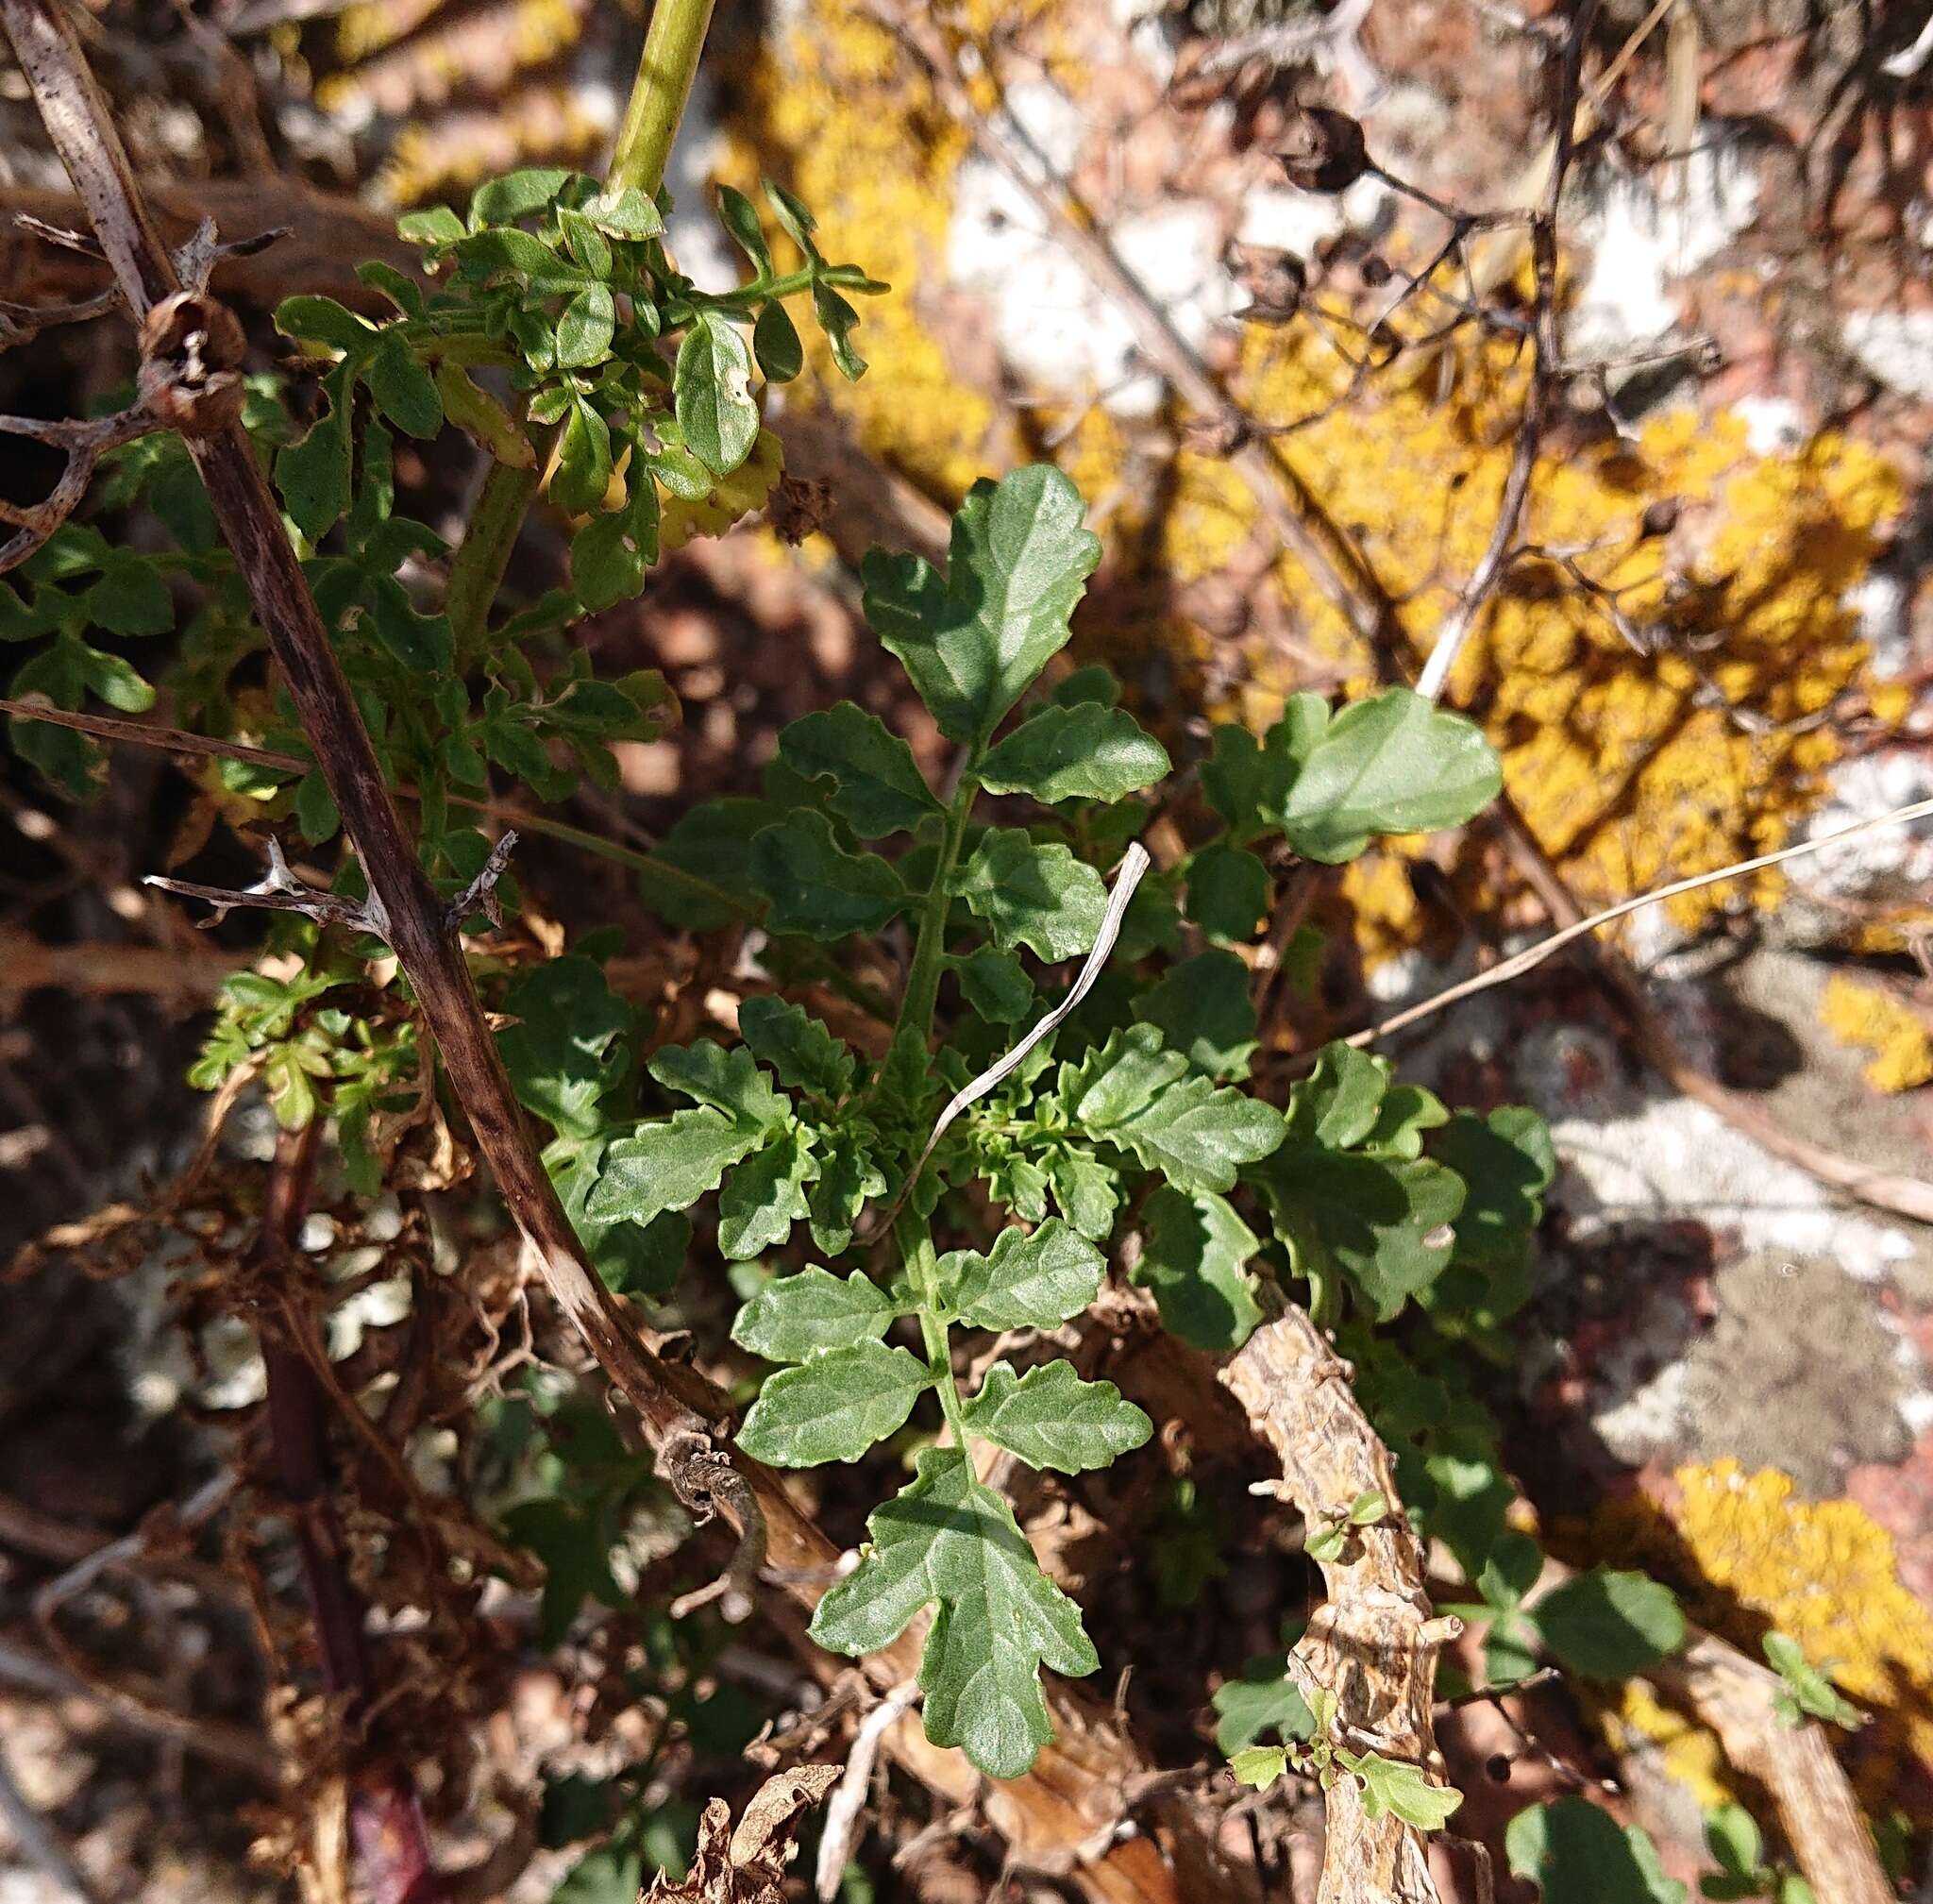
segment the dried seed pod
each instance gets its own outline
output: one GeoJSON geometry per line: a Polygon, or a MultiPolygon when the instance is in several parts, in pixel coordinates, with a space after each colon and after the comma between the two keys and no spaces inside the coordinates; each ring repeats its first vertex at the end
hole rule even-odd
{"type": "Polygon", "coordinates": [[[1252,300],[1240,314],[1246,321],[1278,325],[1289,321],[1299,311],[1307,284],[1307,267],[1292,251],[1269,247],[1238,244],[1231,247],[1227,258],[1233,274],[1252,300]]]}
{"type": "Polygon", "coordinates": [[[1273,153],[1291,183],[1311,193],[1336,194],[1346,190],[1370,167],[1360,123],[1337,110],[1322,107],[1303,107],[1273,153]]]}
{"type": "Polygon", "coordinates": [[[206,294],[183,291],[164,298],[151,308],[142,327],[139,392],[145,408],[159,421],[191,438],[210,437],[240,417],[245,392],[240,370],[245,351],[242,329],[229,309],[206,294]]]}
{"type": "Polygon", "coordinates": [[[832,509],[832,487],[823,480],[799,478],[782,473],[766,504],[766,521],[782,541],[795,546],[823,528],[832,509]]]}
{"type": "Polygon", "coordinates": [[[1676,527],[1681,515],[1681,503],[1675,498],[1664,498],[1653,502],[1646,507],[1641,519],[1639,533],[1640,539],[1652,539],[1669,535],[1676,527]]]}

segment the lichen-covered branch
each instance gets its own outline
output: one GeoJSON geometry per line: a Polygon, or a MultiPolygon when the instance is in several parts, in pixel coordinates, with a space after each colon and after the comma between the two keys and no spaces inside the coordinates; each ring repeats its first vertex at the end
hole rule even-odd
{"type": "MultiPolygon", "coordinates": [[[[1347,1367],[1304,1311],[1295,1306],[1256,1330],[1218,1376],[1243,1407],[1255,1432],[1282,1462],[1284,1492],[1310,1525],[1345,1518],[1353,1502],[1367,1491],[1381,1494],[1387,1510],[1376,1524],[1355,1530],[1336,1558],[1320,1563],[1328,1595],[1291,1653],[1292,1670],[1336,1697],[1338,1744],[1441,1774],[1431,1723],[1437,1654],[1460,1630],[1457,1621],[1435,1617],[1425,1582],[1423,1551],[1401,1508],[1390,1455],[1355,1401],[1347,1367]]],[[[1341,1775],[1326,1794],[1327,1834],[1318,1904],[1437,1904],[1439,1894],[1430,1871],[1426,1834],[1391,1813],[1370,1817],[1356,1779],[1341,1775]]]]}

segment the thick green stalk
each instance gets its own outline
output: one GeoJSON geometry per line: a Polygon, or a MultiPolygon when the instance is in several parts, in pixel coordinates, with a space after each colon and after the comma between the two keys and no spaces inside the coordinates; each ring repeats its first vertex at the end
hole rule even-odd
{"type": "Polygon", "coordinates": [[[633,88],[606,181],[612,191],[633,187],[652,195],[658,191],[695,76],[714,8],[714,0],[656,0],[633,88]]]}
{"type": "Polygon", "coordinates": [[[930,1368],[933,1373],[943,1414],[957,1447],[966,1452],[970,1442],[963,1407],[951,1369],[947,1326],[939,1318],[940,1303],[936,1254],[930,1233],[918,1218],[904,1214],[895,1225],[895,1235],[912,1288],[921,1306],[917,1312],[930,1368]]]}
{"type": "Polygon", "coordinates": [[[938,861],[918,918],[914,952],[895,1034],[896,1038],[911,1030],[923,1041],[931,1028],[944,960],[945,933],[952,898],[950,888],[979,785],[970,767],[963,772],[947,815],[938,861]]]}
{"type": "Polygon", "coordinates": [[[454,653],[460,669],[477,663],[483,649],[490,610],[500,588],[525,516],[542,481],[539,466],[518,467],[493,461],[472,516],[451,565],[444,607],[451,627],[454,653]]]}
{"type": "MultiPolygon", "coordinates": [[[[606,184],[613,190],[634,187],[655,195],[688,97],[713,11],[714,0],[657,0],[606,184]]],[[[526,514],[539,489],[541,471],[495,463],[486,479],[477,508],[452,563],[445,604],[460,663],[474,660],[481,649],[490,608],[500,587],[526,514]]]]}

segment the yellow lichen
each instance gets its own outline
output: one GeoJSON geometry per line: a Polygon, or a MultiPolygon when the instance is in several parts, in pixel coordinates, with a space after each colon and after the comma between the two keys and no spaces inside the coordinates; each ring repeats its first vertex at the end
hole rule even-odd
{"type": "Polygon", "coordinates": [[[1602,1715],[1611,1746],[1622,1753],[1635,1750],[1640,1742],[1656,1748],[1659,1766],[1667,1776],[1687,1788],[1704,1810],[1714,1808],[1739,1795],[1727,1779],[1723,1749],[1715,1734],[1659,1700],[1645,1681],[1633,1679],[1623,1686],[1617,1708],[1602,1715]]]}
{"type": "Polygon", "coordinates": [[[1885,987],[1836,973],[1829,978],[1820,1000],[1819,1020],[1841,1042],[1872,1051],[1875,1054],[1864,1068],[1864,1076],[1878,1091],[1900,1092],[1933,1081],[1933,1036],[1926,1021],[1885,987]]]}
{"type": "Polygon", "coordinates": [[[1662,1516],[1648,1503],[1621,1502],[1599,1514],[1596,1544],[1649,1561],[1683,1592],[1691,1616],[1757,1658],[1761,1635],[1770,1627],[1791,1636],[1815,1666],[1826,1666],[1847,1698],[1873,1715],[1868,1725],[1845,1743],[1860,1795],[1871,1810],[1882,1810],[1913,1760],[1933,1758],[1933,1615],[1900,1581],[1892,1537],[1853,1500],[1804,1500],[1790,1476],[1771,1468],[1748,1474],[1732,1458],[1678,1469],[1676,1501],[1662,1516]]]}
{"type": "Polygon", "coordinates": [[[818,218],[817,243],[828,258],[855,261],[894,287],[890,296],[863,299],[856,343],[870,368],[856,384],[840,379],[815,327],[806,326],[808,372],[796,389],[803,400],[829,400],[852,422],[860,443],[940,497],[957,497],[999,455],[989,437],[995,413],[986,396],[958,376],[921,312],[943,278],[953,174],[968,147],[968,134],[950,121],[885,24],[860,0],[829,0],[758,49],[741,75],[730,152],[719,176],[749,191],[762,172],[783,181],[818,218]]]}
{"type": "MultiPolygon", "coordinates": [[[[1740,417],[1682,410],[1649,420],[1635,439],[1545,454],[1535,470],[1521,538],[1570,554],[1599,592],[1585,589],[1553,559],[1514,564],[1454,673],[1451,699],[1483,719],[1504,756],[1507,785],[1582,900],[1596,904],[1783,845],[1818,800],[1839,745],[1829,713],[1841,697],[1874,689],[1847,594],[1866,574],[1902,490],[1892,466],[1857,441],[1831,433],[1794,452],[1754,453],[1740,417]],[[1669,498],[1683,505],[1678,533],[1646,539],[1637,532],[1647,503],[1669,498]]],[[[828,375],[817,345],[807,395],[849,417],[860,442],[949,502],[976,476],[1048,446],[1098,508],[1116,576],[1182,591],[1277,539],[1248,483],[1222,456],[1167,447],[1174,421],[1134,431],[1095,410],[1027,414],[1042,434],[1023,442],[942,348],[932,321],[943,296],[952,183],[966,136],[936,105],[923,74],[860,0],[834,0],[754,56],[741,89],[727,175],[743,187],[762,169],[786,179],[819,215],[828,255],[853,258],[895,288],[864,307],[860,341],[874,368],[856,387],[828,375]]],[[[1490,538],[1529,384],[1523,351],[1507,336],[1467,346],[1427,379],[1392,368],[1343,403],[1350,372],[1326,329],[1310,319],[1245,330],[1233,387],[1264,424],[1304,426],[1263,439],[1266,449],[1357,546],[1390,598],[1415,656],[1425,653],[1490,538]]],[[[1356,691],[1376,678],[1359,637],[1299,560],[1285,554],[1273,565],[1269,641],[1208,632],[1177,615],[1150,615],[1216,712],[1261,722],[1299,685],[1356,691]]],[[[1415,943],[1421,927],[1398,867],[1357,878],[1370,952],[1415,943]]],[[[1674,900],[1671,917],[1687,930],[1742,898],[1772,904],[1783,884],[1773,873],[1674,900]]],[[[967,37],[1026,12],[1011,0],[977,0],[967,37]]],[[[1471,903],[1487,897],[1473,855],[1452,871],[1471,903]]],[[[1870,705],[1881,721],[1899,710],[1882,692],[1870,705]]],[[[1014,66],[1004,52],[967,70],[1014,66]]]]}

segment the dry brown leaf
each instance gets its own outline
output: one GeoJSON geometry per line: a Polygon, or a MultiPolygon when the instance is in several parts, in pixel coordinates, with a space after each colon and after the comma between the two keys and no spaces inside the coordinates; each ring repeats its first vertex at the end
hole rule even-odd
{"type": "Polygon", "coordinates": [[[812,1764],[771,1777],[747,1805],[734,1830],[725,1800],[710,1799],[699,1822],[697,1849],[688,1878],[672,1883],[661,1873],[646,1894],[647,1904],[782,1904],[784,1870],[794,1848],[797,1832],[806,1811],[822,1800],[841,1775],[837,1764],[812,1764]]]}

